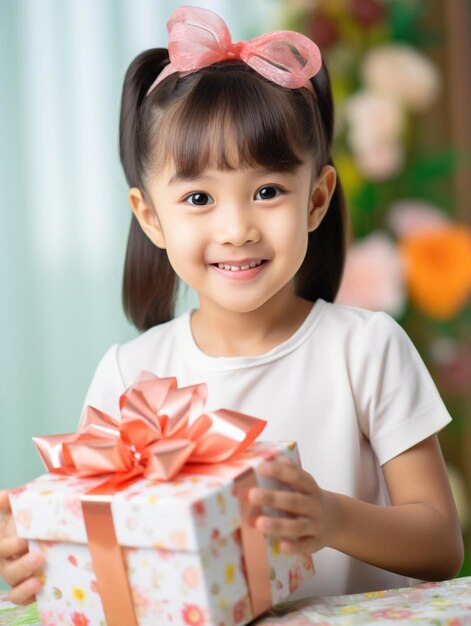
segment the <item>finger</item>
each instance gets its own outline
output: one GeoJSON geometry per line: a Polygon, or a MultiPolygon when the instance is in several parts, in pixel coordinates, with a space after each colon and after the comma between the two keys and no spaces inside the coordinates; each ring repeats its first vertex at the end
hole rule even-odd
{"type": "Polygon", "coordinates": [[[10,590],[7,595],[7,600],[15,604],[22,605],[26,605],[35,601],[35,594],[41,590],[42,584],[36,577],[31,577],[21,583],[10,590]]]}
{"type": "Polygon", "coordinates": [[[10,504],[8,496],[8,491],[2,490],[0,493],[0,536],[7,534],[9,534],[9,528],[12,524],[10,504]]]}
{"type": "Polygon", "coordinates": [[[296,491],[300,491],[307,494],[312,493],[317,488],[313,478],[306,472],[296,464],[277,461],[266,461],[258,467],[261,474],[268,477],[273,478],[287,485],[296,491]]]}
{"type": "Polygon", "coordinates": [[[10,503],[8,495],[8,490],[1,490],[0,493],[0,513],[9,513],[11,512],[10,503]]]}
{"type": "Polygon", "coordinates": [[[285,539],[281,540],[279,545],[280,549],[283,553],[292,554],[299,554],[310,555],[316,552],[324,547],[324,545],[313,537],[307,537],[296,540],[290,539],[292,540],[285,539]]]}
{"type": "Polygon", "coordinates": [[[28,551],[28,544],[26,540],[18,537],[16,534],[11,534],[0,538],[0,559],[8,559],[23,555],[28,551]]]}
{"type": "MultiPolygon", "coordinates": [[[[2,516],[3,518],[0,523],[0,541],[6,537],[17,536],[16,527],[13,518],[14,517],[10,514],[7,513],[2,516]]],[[[0,558],[1,556],[1,550],[0,552],[0,558]]]]}
{"type": "Polygon", "coordinates": [[[18,585],[35,574],[39,570],[44,566],[44,556],[38,552],[30,552],[16,559],[2,562],[2,570],[1,575],[11,587],[18,585]]]}
{"type": "Polygon", "coordinates": [[[291,491],[271,490],[255,487],[250,489],[249,494],[249,501],[254,504],[261,506],[268,507],[283,511],[289,513],[299,515],[312,515],[313,509],[313,498],[297,491],[291,491]]]}
{"type": "Polygon", "coordinates": [[[257,518],[256,523],[256,528],[264,533],[285,538],[292,538],[298,540],[303,537],[311,535],[313,531],[312,526],[312,522],[309,518],[301,516],[296,518],[276,518],[262,515],[257,518]]]}
{"type": "Polygon", "coordinates": [[[276,458],[276,461],[281,463],[290,464],[299,467],[293,460],[283,455],[280,455],[280,456],[276,458]]]}

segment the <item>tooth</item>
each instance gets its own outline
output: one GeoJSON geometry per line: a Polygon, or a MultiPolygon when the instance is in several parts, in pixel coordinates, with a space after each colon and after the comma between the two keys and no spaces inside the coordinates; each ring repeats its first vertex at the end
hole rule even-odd
{"type": "Polygon", "coordinates": [[[249,264],[250,268],[251,268],[255,267],[257,264],[256,262],[252,262],[249,264]]]}
{"type": "Polygon", "coordinates": [[[224,265],[223,268],[227,270],[230,270],[231,268],[231,266],[229,265],[224,265]]]}
{"type": "Polygon", "coordinates": [[[230,266],[231,271],[238,271],[240,269],[239,266],[230,266]]]}
{"type": "Polygon", "coordinates": [[[257,266],[261,265],[262,263],[262,261],[260,260],[256,262],[257,266]]]}
{"type": "Polygon", "coordinates": [[[224,269],[224,264],[220,263],[218,263],[218,267],[221,269],[224,269]]]}
{"type": "Polygon", "coordinates": [[[239,268],[242,270],[248,270],[250,267],[250,265],[243,265],[239,268]]]}

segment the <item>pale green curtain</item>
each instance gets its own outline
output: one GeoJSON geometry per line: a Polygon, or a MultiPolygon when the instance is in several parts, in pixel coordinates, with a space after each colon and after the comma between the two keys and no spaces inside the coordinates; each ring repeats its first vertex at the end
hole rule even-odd
{"type": "MultiPolygon", "coordinates": [[[[118,159],[118,119],[120,92],[125,70],[134,56],[147,47],[166,46],[166,20],[179,4],[195,4],[217,11],[229,25],[234,39],[253,37],[273,27],[279,5],[278,0],[163,1],[159,0],[0,0],[0,275],[1,295],[0,318],[0,403],[0,488],[13,488],[44,471],[31,442],[32,435],[71,432],[77,427],[84,395],[100,357],[112,343],[127,341],[137,333],[126,321],[120,304],[121,278],[130,213],[127,201],[127,187],[118,159]]],[[[191,294],[179,302],[180,311],[195,301],[191,294]]]]}

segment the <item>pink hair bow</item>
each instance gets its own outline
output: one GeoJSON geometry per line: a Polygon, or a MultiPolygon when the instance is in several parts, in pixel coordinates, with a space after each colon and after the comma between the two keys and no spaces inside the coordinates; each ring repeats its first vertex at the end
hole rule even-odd
{"type": "Polygon", "coordinates": [[[280,29],[246,41],[233,42],[227,26],[221,17],[209,10],[197,7],[181,6],[173,13],[167,24],[169,35],[168,47],[170,62],[159,75],[147,91],[146,96],[153,90],[155,86],[172,73],[179,72],[183,76],[223,60],[234,59],[242,60],[264,77],[284,87],[293,88],[306,87],[313,91],[312,85],[309,79],[319,72],[322,64],[321,54],[317,45],[302,33],[280,29]]]}

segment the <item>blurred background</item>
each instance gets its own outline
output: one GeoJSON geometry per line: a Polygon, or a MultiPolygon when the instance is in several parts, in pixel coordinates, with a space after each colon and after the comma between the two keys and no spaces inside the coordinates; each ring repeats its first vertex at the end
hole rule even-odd
{"type": "MultiPolygon", "coordinates": [[[[130,216],[125,179],[118,160],[118,121],[121,86],[128,64],[145,48],[167,45],[166,21],[180,2],[157,0],[0,0],[0,334],[0,397],[2,402],[0,440],[0,488],[14,488],[44,471],[31,441],[32,436],[75,431],[84,396],[99,359],[111,344],[131,339],[138,333],[125,319],[121,305],[121,276],[130,216]]],[[[467,558],[460,575],[471,575],[471,77],[471,2],[464,0],[186,0],[184,4],[206,7],[222,15],[236,41],[278,28],[298,30],[313,38],[322,49],[331,72],[337,108],[337,129],[334,158],[346,191],[352,221],[352,240],[338,301],[390,313],[405,328],[422,355],[454,419],[440,435],[467,545],[467,558]]],[[[194,293],[182,289],[177,311],[195,305],[194,293]]]]}

